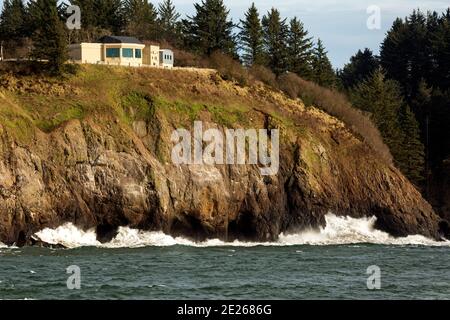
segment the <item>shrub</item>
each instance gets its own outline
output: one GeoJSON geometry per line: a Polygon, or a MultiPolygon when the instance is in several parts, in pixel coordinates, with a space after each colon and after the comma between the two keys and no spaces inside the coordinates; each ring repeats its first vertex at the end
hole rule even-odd
{"type": "Polygon", "coordinates": [[[277,88],[277,79],[275,74],[269,69],[263,66],[257,65],[253,65],[249,70],[250,75],[253,81],[259,81],[265,84],[274,88],[277,88]]]}
{"type": "Polygon", "coordinates": [[[240,62],[235,60],[229,56],[217,51],[212,54],[209,60],[210,67],[217,70],[224,80],[234,81],[238,83],[239,85],[244,86],[249,83],[249,77],[248,70],[243,67],[240,62]]]}
{"type": "Polygon", "coordinates": [[[202,57],[193,53],[186,51],[173,48],[175,58],[174,65],[178,67],[192,67],[203,68],[208,67],[208,62],[202,57]]]}
{"type": "Polygon", "coordinates": [[[369,117],[359,110],[352,107],[346,96],[339,92],[333,89],[326,89],[312,82],[303,79],[292,73],[278,77],[278,85],[284,92],[293,98],[301,98],[305,105],[313,105],[320,108],[344,122],[350,129],[361,136],[368,144],[388,162],[392,164],[392,157],[388,148],[384,143],[380,133],[369,117]]]}

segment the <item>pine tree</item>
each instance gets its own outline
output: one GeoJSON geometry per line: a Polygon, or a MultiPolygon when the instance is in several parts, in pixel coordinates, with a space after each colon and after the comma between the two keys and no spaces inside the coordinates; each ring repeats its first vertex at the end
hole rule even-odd
{"type": "Polygon", "coordinates": [[[428,38],[426,19],[425,15],[416,9],[405,21],[397,18],[382,45],[380,57],[382,66],[386,70],[388,77],[397,80],[401,85],[408,100],[412,98],[417,87],[422,78],[432,69],[432,62],[429,58],[431,54],[430,48],[427,46],[428,38]]]}
{"type": "Polygon", "coordinates": [[[409,180],[418,186],[423,182],[424,162],[425,153],[424,151],[424,147],[420,139],[420,132],[419,125],[414,114],[408,106],[405,106],[402,111],[401,118],[401,127],[404,133],[403,137],[402,152],[400,160],[400,167],[403,173],[409,180]]]}
{"type": "Polygon", "coordinates": [[[5,0],[3,5],[3,9],[0,16],[0,40],[16,40],[25,36],[25,17],[26,13],[24,4],[22,0],[5,0]]]}
{"type": "Polygon", "coordinates": [[[431,84],[435,87],[438,87],[444,91],[450,88],[450,7],[446,13],[442,15],[435,30],[429,32],[428,39],[430,39],[430,43],[432,55],[431,59],[436,62],[433,70],[433,72],[427,80],[431,84]]]}
{"type": "Polygon", "coordinates": [[[223,53],[236,57],[236,45],[233,33],[234,24],[229,18],[229,11],[225,6],[222,0],[202,0],[202,2],[194,4],[196,12],[194,16],[187,19],[183,20],[183,34],[185,37],[185,43],[187,47],[201,54],[211,55],[214,51],[220,51],[223,53]]]}
{"type": "Polygon", "coordinates": [[[434,89],[432,95],[432,99],[430,103],[429,122],[425,129],[429,129],[428,133],[424,132],[429,137],[424,141],[428,141],[427,149],[429,156],[430,167],[434,167],[438,169],[442,164],[442,161],[449,158],[450,152],[450,128],[450,90],[444,91],[440,89],[434,89]]]}
{"type": "Polygon", "coordinates": [[[264,52],[264,46],[263,31],[260,19],[258,10],[253,2],[252,5],[245,14],[245,20],[241,20],[241,23],[239,37],[243,52],[242,56],[244,64],[248,66],[257,65],[262,65],[265,63],[264,52]]]}
{"type": "Polygon", "coordinates": [[[382,136],[384,141],[390,149],[391,153],[394,157],[395,163],[400,169],[403,167],[403,143],[404,139],[399,116],[404,103],[399,86],[395,81],[386,79],[385,72],[379,67],[371,76],[354,88],[351,92],[351,100],[354,106],[364,111],[369,112],[372,120],[378,128],[382,136]]]}
{"type": "Polygon", "coordinates": [[[171,0],[165,0],[159,4],[158,11],[159,17],[158,21],[160,30],[161,38],[173,44],[177,44],[180,39],[180,24],[179,20],[181,15],[177,11],[171,0]]]}
{"type": "Polygon", "coordinates": [[[305,30],[302,22],[295,17],[290,21],[290,26],[287,43],[288,43],[289,64],[289,68],[291,72],[293,72],[306,79],[310,79],[312,76],[312,46],[313,48],[312,38],[308,37],[308,31],[305,30]]]}
{"type": "Polygon", "coordinates": [[[312,76],[312,80],[318,84],[325,87],[331,87],[335,86],[336,82],[336,75],[334,71],[330,61],[327,55],[328,52],[326,51],[321,40],[322,39],[318,39],[317,45],[314,49],[313,53],[312,68],[313,75],[312,76]]]}
{"type": "Polygon", "coordinates": [[[32,36],[33,44],[32,57],[36,59],[48,60],[49,71],[54,74],[62,74],[64,64],[68,58],[67,49],[67,45],[65,27],[60,18],[58,9],[57,0],[32,0],[29,4],[29,11],[35,26],[37,26],[32,36]]]}
{"type": "MultiPolygon", "coordinates": [[[[413,98],[410,103],[411,109],[419,120],[420,127],[422,132],[426,131],[425,130],[426,124],[426,120],[429,116],[431,111],[432,93],[433,90],[428,85],[426,81],[422,79],[419,84],[413,98]]],[[[425,141],[425,137],[423,137],[423,141],[425,141]]]]}
{"type": "Polygon", "coordinates": [[[368,77],[379,67],[379,63],[377,57],[375,57],[370,49],[367,48],[363,51],[359,50],[355,55],[350,58],[350,62],[344,66],[344,68],[339,73],[339,77],[341,81],[344,88],[348,90],[368,77]]]}
{"type": "Polygon", "coordinates": [[[288,27],[286,23],[286,19],[282,20],[279,11],[273,7],[262,19],[262,23],[264,34],[264,41],[266,54],[268,58],[268,66],[276,75],[280,75],[288,71],[288,52],[287,47],[288,27]]]}
{"type": "Polygon", "coordinates": [[[405,50],[407,39],[407,25],[399,18],[394,21],[393,25],[389,31],[381,46],[380,59],[381,65],[389,77],[402,83],[402,79],[404,80],[409,78],[409,63],[405,50]]]}
{"type": "Polygon", "coordinates": [[[402,93],[407,105],[411,106],[411,110],[420,126],[422,142],[426,146],[427,160],[427,177],[435,177],[442,165],[442,161],[448,158],[450,151],[450,139],[442,138],[449,136],[450,120],[449,112],[450,100],[450,8],[441,15],[436,12],[429,12],[425,15],[416,9],[407,19],[397,19],[392,26],[382,44],[380,56],[380,63],[386,69],[388,77],[397,81],[401,84],[402,93]]]}
{"type": "Polygon", "coordinates": [[[95,7],[96,21],[96,27],[107,30],[115,34],[120,34],[125,27],[125,21],[123,5],[122,0],[94,0],[95,7]]]}
{"type": "Polygon", "coordinates": [[[96,1],[94,0],[70,0],[70,5],[75,5],[79,7],[81,12],[81,20],[82,28],[92,30],[93,28],[98,26],[97,16],[96,1]]]}
{"type": "Polygon", "coordinates": [[[151,40],[155,40],[159,37],[158,33],[157,20],[157,12],[155,8],[152,3],[147,0],[125,0],[123,4],[123,10],[125,22],[125,32],[127,35],[136,37],[140,39],[151,40]]]}

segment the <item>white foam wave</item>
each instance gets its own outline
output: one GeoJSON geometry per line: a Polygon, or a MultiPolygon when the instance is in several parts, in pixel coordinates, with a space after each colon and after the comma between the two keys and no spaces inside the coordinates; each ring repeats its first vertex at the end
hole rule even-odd
{"type": "Polygon", "coordinates": [[[401,238],[395,238],[384,232],[374,229],[375,217],[358,219],[347,217],[338,217],[330,213],[326,217],[326,227],[319,230],[312,230],[291,234],[281,234],[277,242],[264,243],[235,241],[227,243],[217,239],[208,240],[203,242],[196,242],[180,237],[175,238],[160,232],[152,232],[142,231],[125,227],[120,227],[117,235],[110,243],[102,244],[96,240],[95,230],[83,231],[71,224],[66,224],[55,229],[45,229],[35,234],[36,238],[51,244],[60,244],[70,248],[89,246],[109,248],[183,245],[187,246],[204,247],[231,246],[241,247],[260,246],[282,246],[305,245],[338,245],[364,243],[368,243],[388,245],[413,245],[436,246],[450,246],[450,241],[438,242],[418,235],[401,238]]]}
{"type": "Polygon", "coordinates": [[[295,234],[281,235],[279,241],[287,245],[303,244],[316,245],[336,245],[366,243],[389,245],[414,245],[437,246],[450,246],[450,241],[439,242],[420,235],[414,235],[398,238],[394,238],[387,233],[374,228],[376,217],[364,218],[338,217],[329,213],[325,218],[326,220],[326,227],[322,228],[318,231],[313,230],[305,231],[295,234]]]}

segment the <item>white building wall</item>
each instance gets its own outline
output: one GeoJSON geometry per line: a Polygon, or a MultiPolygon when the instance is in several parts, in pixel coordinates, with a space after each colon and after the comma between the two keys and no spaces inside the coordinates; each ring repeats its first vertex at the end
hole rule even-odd
{"type": "Polygon", "coordinates": [[[160,50],[160,46],[150,46],[146,49],[145,45],[120,43],[114,44],[90,43],[73,44],[69,46],[69,56],[70,60],[79,63],[116,65],[127,66],[141,66],[150,62],[150,66],[157,67],[172,68],[174,56],[172,51],[166,49],[160,50]],[[107,48],[117,48],[120,52],[120,57],[107,57],[106,52],[107,48]],[[133,49],[133,57],[123,57],[122,48],[128,48],[133,49]],[[141,49],[141,57],[136,59],[135,55],[135,49],[141,49]],[[143,53],[145,48],[148,52],[143,53]],[[167,58],[171,56],[171,60],[167,58]]]}
{"type": "Polygon", "coordinates": [[[161,67],[166,68],[173,68],[174,64],[174,54],[172,50],[167,49],[163,49],[159,51],[160,68],[161,67]]]}

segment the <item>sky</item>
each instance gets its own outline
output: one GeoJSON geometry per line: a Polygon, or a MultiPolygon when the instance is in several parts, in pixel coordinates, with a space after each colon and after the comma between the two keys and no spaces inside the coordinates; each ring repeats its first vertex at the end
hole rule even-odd
{"type": "MultiPolygon", "coordinates": [[[[229,8],[234,23],[243,18],[245,12],[254,1],[262,16],[273,7],[278,8],[284,17],[289,18],[296,16],[301,20],[314,39],[321,38],[328,51],[329,58],[335,68],[341,68],[358,49],[370,48],[378,54],[380,44],[395,18],[408,16],[414,9],[419,8],[424,11],[431,10],[442,12],[450,6],[449,1],[429,0],[275,0],[224,0],[225,5],[229,8]],[[367,8],[374,5],[380,9],[380,28],[370,30],[367,26],[367,21],[374,11],[367,13],[367,8]]],[[[187,14],[191,15],[194,11],[193,3],[201,0],[172,0],[177,9],[183,16],[187,14]]],[[[152,4],[157,4],[158,0],[151,0],[152,4]]],[[[0,7],[4,1],[0,0],[0,7]]]]}

